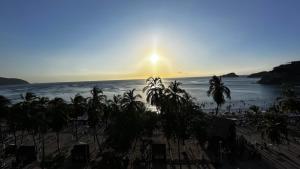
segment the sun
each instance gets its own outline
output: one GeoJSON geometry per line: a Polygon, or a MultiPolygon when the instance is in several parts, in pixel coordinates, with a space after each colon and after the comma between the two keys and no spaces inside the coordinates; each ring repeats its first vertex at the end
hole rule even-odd
{"type": "Polygon", "coordinates": [[[157,63],[159,59],[159,55],[155,53],[154,53],[150,56],[150,60],[152,64],[156,64],[157,63]]]}

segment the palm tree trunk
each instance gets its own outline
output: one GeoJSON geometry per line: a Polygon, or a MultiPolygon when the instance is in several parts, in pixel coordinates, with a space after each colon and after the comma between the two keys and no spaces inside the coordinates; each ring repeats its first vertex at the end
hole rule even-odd
{"type": "Polygon", "coordinates": [[[95,135],[95,136],[98,147],[99,151],[101,151],[101,146],[96,132],[95,135]]]}
{"type": "Polygon", "coordinates": [[[218,115],[219,109],[219,105],[217,105],[216,110],[216,115],[218,115]]]}
{"type": "Polygon", "coordinates": [[[36,150],[37,150],[37,146],[34,133],[30,134],[32,135],[33,142],[36,150]]]}
{"type": "Polygon", "coordinates": [[[138,140],[139,139],[135,139],[134,142],[132,149],[132,153],[131,151],[132,154],[135,150],[138,140]]]}
{"type": "Polygon", "coordinates": [[[177,139],[177,143],[178,153],[178,157],[179,161],[180,169],[182,169],[181,160],[181,158],[180,153],[181,155],[180,150],[180,139],[177,139]]]}
{"type": "Polygon", "coordinates": [[[16,130],[14,130],[14,141],[15,147],[17,145],[17,141],[16,130]]]}
{"type": "Polygon", "coordinates": [[[24,130],[22,130],[21,133],[21,138],[20,142],[22,142],[20,144],[22,145],[23,144],[24,134],[24,130]]]}
{"type": "Polygon", "coordinates": [[[4,144],[4,138],[1,126],[0,125],[1,137],[2,150],[3,152],[4,144]]]}
{"type": "Polygon", "coordinates": [[[57,141],[56,139],[57,143],[57,150],[60,154],[60,139],[59,134],[61,133],[57,132],[56,131],[56,135],[57,141]]]}
{"type": "Polygon", "coordinates": [[[75,126],[75,133],[76,141],[78,141],[79,140],[78,135],[78,117],[76,117],[75,126]]]}
{"type": "Polygon", "coordinates": [[[42,139],[41,138],[41,134],[39,132],[38,137],[38,143],[40,146],[42,139]]]}
{"type": "Polygon", "coordinates": [[[167,137],[168,150],[171,156],[171,148],[170,141],[167,137]]]}
{"type": "Polygon", "coordinates": [[[44,133],[42,136],[42,169],[44,169],[45,161],[45,142],[44,133]]]}

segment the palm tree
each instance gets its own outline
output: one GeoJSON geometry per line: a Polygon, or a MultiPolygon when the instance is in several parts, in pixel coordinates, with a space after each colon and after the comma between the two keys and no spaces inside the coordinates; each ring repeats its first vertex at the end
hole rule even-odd
{"type": "MultiPolygon", "coordinates": [[[[21,101],[22,112],[23,116],[21,116],[22,118],[22,122],[21,120],[22,127],[28,131],[28,133],[31,133],[32,138],[35,148],[37,148],[37,145],[35,137],[38,132],[38,120],[37,116],[39,104],[38,98],[34,93],[28,92],[24,94],[26,95],[21,95],[21,99],[23,99],[22,103],[21,101]]],[[[22,132],[23,134],[23,131],[22,132]]]]}
{"type": "Polygon", "coordinates": [[[91,91],[92,96],[88,101],[88,119],[89,125],[94,131],[94,140],[96,140],[98,145],[99,151],[100,149],[100,143],[97,134],[97,127],[100,123],[102,119],[104,112],[104,103],[106,100],[106,96],[104,95],[102,90],[95,86],[91,91]]]}
{"type": "Polygon", "coordinates": [[[165,89],[165,94],[172,103],[177,104],[173,106],[180,105],[175,103],[179,103],[183,101],[183,95],[187,92],[179,86],[183,85],[181,84],[183,83],[177,82],[175,79],[175,81],[170,83],[168,87],[168,88],[165,89]]]}
{"type": "Polygon", "coordinates": [[[86,98],[85,98],[79,94],[76,94],[74,98],[71,98],[72,106],[72,115],[71,113],[72,118],[76,119],[75,124],[75,133],[76,141],[78,141],[79,140],[78,135],[78,117],[83,115],[87,110],[87,102],[86,98]]]}
{"type": "Polygon", "coordinates": [[[160,77],[150,77],[146,80],[146,84],[148,84],[143,88],[143,92],[146,92],[146,101],[151,105],[156,106],[156,108],[160,111],[161,106],[162,102],[163,92],[165,88],[160,77]]]}
{"type": "Polygon", "coordinates": [[[221,77],[213,76],[209,81],[209,90],[207,91],[207,95],[210,96],[212,96],[217,105],[216,111],[216,115],[218,114],[219,108],[221,105],[225,103],[225,95],[226,97],[226,98],[231,99],[231,94],[230,90],[227,86],[226,87],[222,81],[221,77]]]}
{"type": "Polygon", "coordinates": [[[21,95],[21,99],[22,99],[27,102],[32,102],[38,99],[38,98],[35,94],[31,92],[27,92],[27,93],[24,94],[26,95],[21,95]]]}
{"type": "Polygon", "coordinates": [[[281,111],[289,113],[295,111],[295,112],[298,111],[299,113],[300,109],[300,104],[299,97],[298,99],[295,91],[294,86],[288,85],[289,84],[285,84],[283,85],[282,86],[282,96],[278,98],[279,103],[279,107],[281,110],[281,111]]]}
{"type": "MultiPolygon", "coordinates": [[[[13,133],[14,139],[14,143],[17,147],[17,136],[16,134],[18,129],[23,129],[20,127],[22,127],[24,120],[23,106],[22,103],[16,103],[15,105],[14,103],[10,109],[10,112],[8,113],[6,117],[7,125],[9,129],[10,133],[13,133]]],[[[22,140],[21,141],[22,143],[22,140]]]]}
{"type": "MultiPolygon", "coordinates": [[[[168,87],[168,88],[165,89],[164,93],[162,110],[163,126],[164,132],[166,137],[167,137],[169,148],[170,150],[169,138],[173,137],[177,140],[177,144],[179,163],[181,159],[180,154],[180,147],[181,141],[184,141],[186,137],[186,126],[188,117],[186,115],[187,112],[183,111],[184,109],[185,102],[184,101],[184,97],[188,98],[187,94],[185,90],[181,88],[181,83],[176,81],[170,83],[168,87]]],[[[180,163],[180,167],[181,169],[181,165],[180,163]]]]}
{"type": "Polygon", "coordinates": [[[47,116],[48,106],[49,98],[45,97],[40,97],[42,98],[38,98],[38,100],[35,106],[35,111],[37,112],[34,117],[36,122],[35,122],[37,126],[39,134],[40,137],[41,135],[42,147],[42,160],[41,167],[44,168],[45,156],[45,135],[47,132],[49,128],[49,124],[47,116]]]}
{"type": "Polygon", "coordinates": [[[111,147],[123,156],[128,153],[128,150],[133,147],[135,147],[137,140],[143,131],[143,120],[142,115],[146,109],[144,103],[140,101],[141,97],[139,94],[135,94],[135,89],[131,90],[124,92],[123,97],[119,96],[115,96],[110,103],[115,112],[113,116],[112,115],[112,120],[110,124],[105,133],[107,135],[106,144],[111,147]]]}
{"type": "MultiPolygon", "coordinates": [[[[9,112],[7,111],[11,110],[9,108],[10,103],[11,105],[10,100],[5,97],[1,95],[0,96],[0,120],[2,120],[6,119],[9,112]]],[[[1,140],[2,144],[4,144],[4,140],[1,126],[0,124],[1,140]]]]}
{"type": "Polygon", "coordinates": [[[136,96],[134,93],[135,89],[134,89],[126,91],[123,95],[123,98],[121,102],[122,102],[121,106],[123,109],[123,110],[131,112],[129,111],[131,111],[135,112],[140,109],[143,104],[139,99],[141,99],[142,98],[140,94],[136,94],[136,96]]]}
{"type": "Polygon", "coordinates": [[[111,116],[114,116],[121,111],[121,105],[122,99],[123,99],[121,95],[114,95],[112,99],[113,100],[108,100],[108,105],[110,109],[111,113],[111,116]]]}
{"type": "Polygon", "coordinates": [[[55,98],[51,100],[50,99],[48,109],[48,114],[49,124],[53,131],[56,132],[57,144],[57,149],[59,153],[60,151],[60,132],[64,129],[67,124],[68,120],[67,108],[67,104],[65,102],[62,98],[55,98]]]}

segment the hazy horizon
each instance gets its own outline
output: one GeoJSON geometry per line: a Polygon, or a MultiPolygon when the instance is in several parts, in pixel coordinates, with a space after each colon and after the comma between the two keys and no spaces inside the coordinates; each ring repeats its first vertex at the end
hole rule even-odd
{"type": "MultiPolygon", "coordinates": [[[[128,81],[141,80],[145,80],[149,77],[142,77],[140,78],[128,78],[110,79],[102,79],[86,80],[82,80],[76,81],[78,80],[62,81],[53,81],[37,82],[33,82],[27,81],[31,84],[39,84],[56,83],[74,83],[79,82],[77,83],[84,82],[97,82],[114,81],[128,81]]],[[[161,79],[169,79],[167,80],[175,79],[179,80],[181,79],[198,78],[209,78],[214,75],[204,75],[202,76],[184,76],[168,77],[164,77],[161,79]]],[[[245,77],[248,75],[246,74],[242,74],[244,75],[237,74],[241,77],[245,77]]],[[[27,79],[23,79],[21,80],[25,80],[27,79]]],[[[221,75],[216,75],[219,76],[221,75]]],[[[148,76],[150,77],[152,76],[148,76]]]]}
{"type": "Polygon", "coordinates": [[[232,72],[243,75],[271,69],[275,66],[299,59],[300,53],[300,19],[300,1],[287,1],[259,0],[247,1],[231,0],[218,2],[206,0],[173,1],[169,0],[161,1],[157,0],[151,1],[81,1],[77,0],[49,1],[27,0],[29,1],[5,0],[0,2],[0,77],[20,78],[33,83],[85,81],[136,79],[143,79],[153,75],[165,78],[172,77],[196,77],[226,74],[232,72]]]}

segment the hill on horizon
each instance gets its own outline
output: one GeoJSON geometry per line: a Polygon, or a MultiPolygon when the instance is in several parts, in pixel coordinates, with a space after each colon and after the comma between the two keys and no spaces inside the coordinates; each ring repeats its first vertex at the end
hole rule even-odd
{"type": "Polygon", "coordinates": [[[0,85],[15,85],[24,84],[28,84],[30,83],[26,81],[21,79],[15,78],[10,78],[0,77],[0,85]]]}

